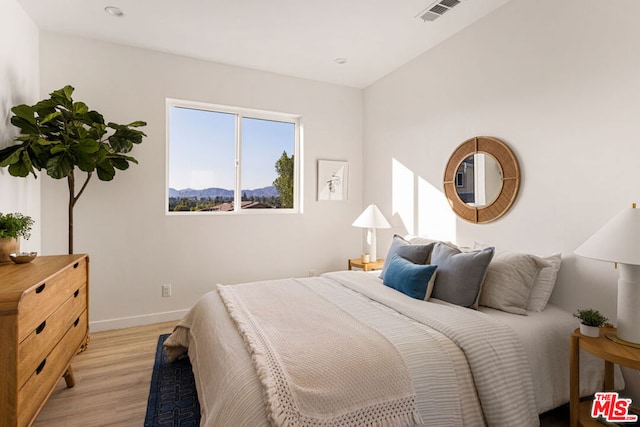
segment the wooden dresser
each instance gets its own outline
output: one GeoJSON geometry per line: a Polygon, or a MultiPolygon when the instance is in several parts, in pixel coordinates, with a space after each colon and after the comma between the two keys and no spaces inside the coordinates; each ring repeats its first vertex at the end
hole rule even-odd
{"type": "Polygon", "coordinates": [[[70,364],[75,354],[88,343],[89,259],[87,255],[62,255],[58,256],[42,256],[27,264],[0,263],[0,426],[30,426],[60,379],[63,375],[69,388],[74,386],[74,379],[70,364]]]}

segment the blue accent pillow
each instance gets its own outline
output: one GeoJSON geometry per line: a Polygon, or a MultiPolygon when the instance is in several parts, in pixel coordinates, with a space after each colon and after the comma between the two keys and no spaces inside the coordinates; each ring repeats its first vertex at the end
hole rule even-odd
{"type": "Polygon", "coordinates": [[[415,299],[424,300],[427,292],[427,286],[437,267],[436,265],[421,265],[415,264],[396,254],[392,257],[382,283],[387,286],[397,290],[415,299]]]}
{"type": "Polygon", "coordinates": [[[395,234],[391,245],[389,249],[381,272],[380,277],[384,281],[389,264],[394,255],[398,255],[405,259],[410,261],[415,264],[427,264],[435,244],[435,242],[426,244],[412,244],[400,236],[395,234]]]}

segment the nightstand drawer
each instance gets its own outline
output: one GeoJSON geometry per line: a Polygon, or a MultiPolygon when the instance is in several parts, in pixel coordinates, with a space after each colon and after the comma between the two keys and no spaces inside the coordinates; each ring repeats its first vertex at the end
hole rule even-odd
{"type": "Polygon", "coordinates": [[[44,321],[62,304],[75,292],[87,283],[87,265],[86,258],[84,258],[60,271],[53,276],[26,291],[22,298],[19,306],[18,337],[18,341],[21,342],[44,321]]]}
{"type": "Polygon", "coordinates": [[[28,337],[19,345],[18,352],[18,388],[22,387],[27,380],[44,358],[61,339],[74,323],[86,308],[87,291],[86,286],[82,286],[78,291],[71,296],[50,316],[34,329],[28,337]]]}
{"type": "Polygon", "coordinates": [[[85,310],[80,316],[77,323],[71,327],[57,346],[46,356],[38,364],[23,387],[19,390],[17,398],[17,405],[18,425],[28,425],[31,421],[66,370],[72,357],[77,351],[85,337],[87,328],[87,314],[85,310]]]}

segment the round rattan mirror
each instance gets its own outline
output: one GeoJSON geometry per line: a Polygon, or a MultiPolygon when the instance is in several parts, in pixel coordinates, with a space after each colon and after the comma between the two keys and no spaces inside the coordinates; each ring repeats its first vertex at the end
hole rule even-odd
{"type": "Polygon", "coordinates": [[[455,213],[463,220],[474,223],[486,223],[491,222],[499,218],[507,212],[515,200],[519,189],[520,177],[519,165],[515,156],[505,143],[496,138],[479,136],[468,139],[458,146],[449,159],[445,170],[443,184],[446,197],[455,213]]]}

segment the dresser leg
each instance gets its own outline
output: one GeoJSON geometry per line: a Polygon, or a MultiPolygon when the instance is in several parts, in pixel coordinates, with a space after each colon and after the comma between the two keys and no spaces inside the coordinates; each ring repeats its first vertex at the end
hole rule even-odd
{"type": "Polygon", "coordinates": [[[63,376],[65,380],[67,387],[67,388],[71,388],[75,386],[75,381],[73,373],[71,366],[69,366],[67,370],[63,376]]]}

